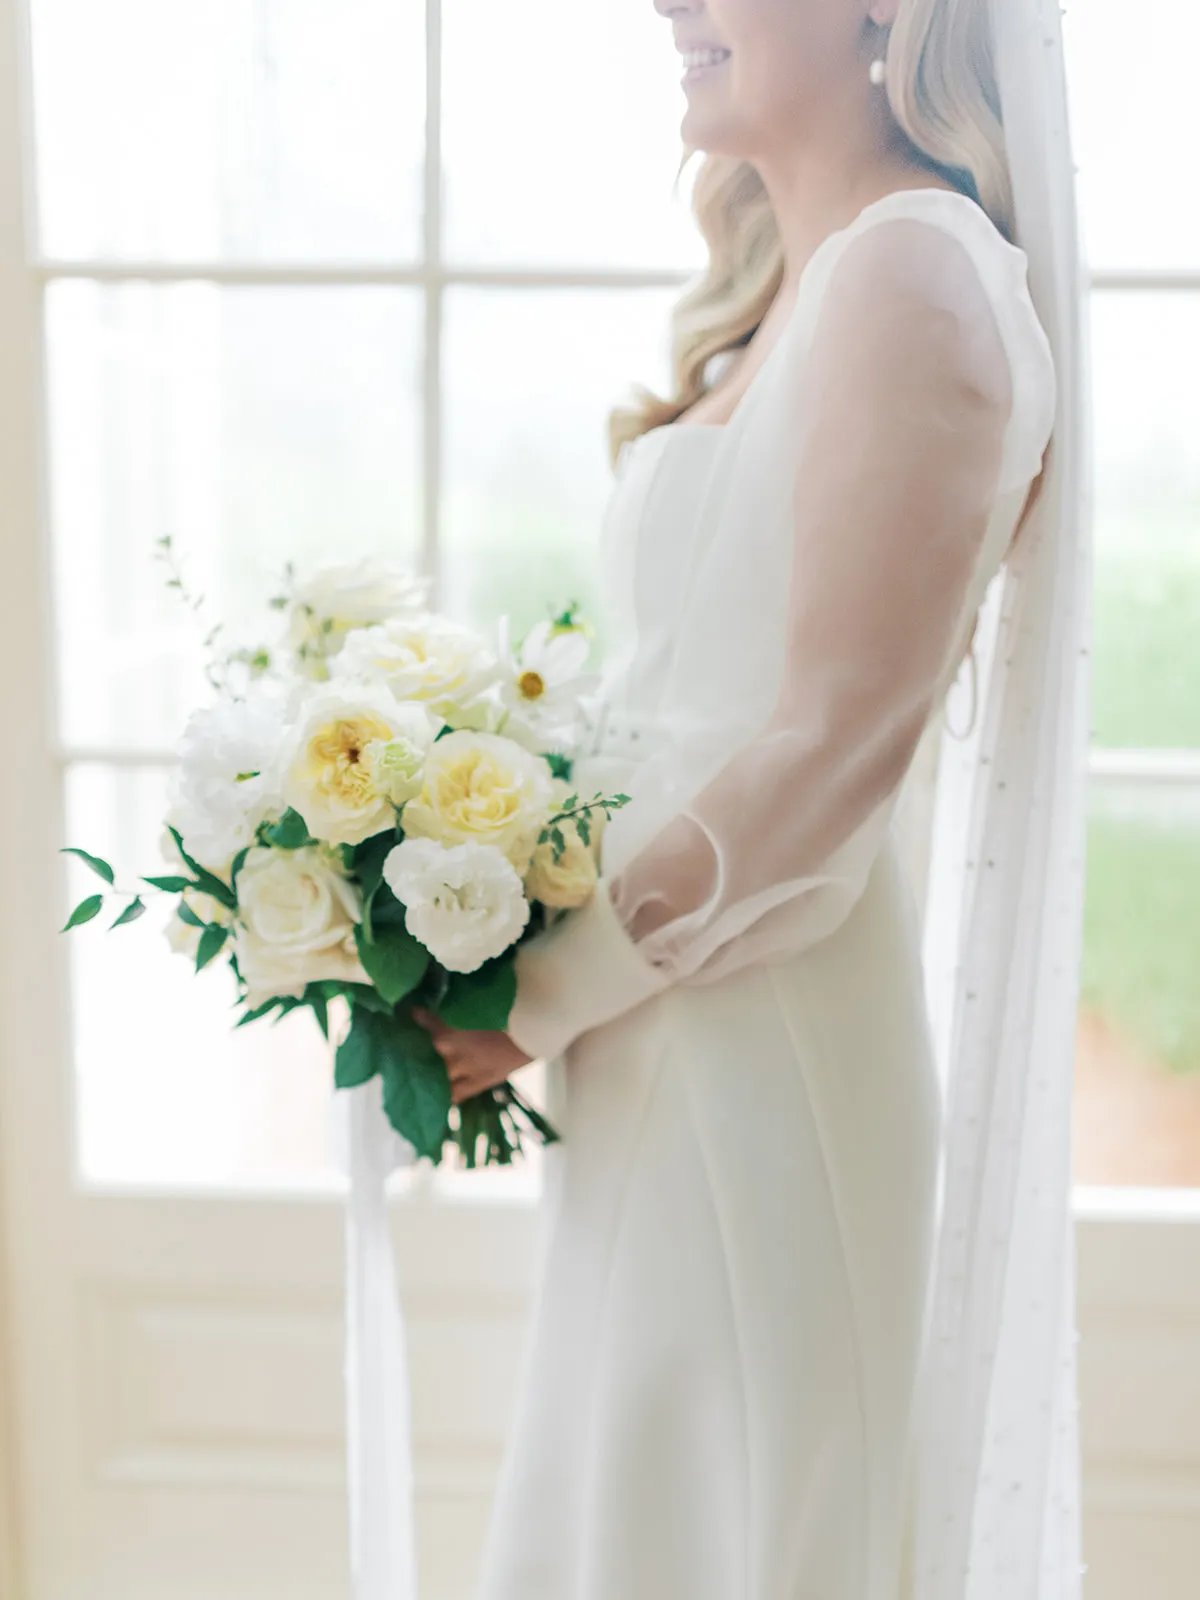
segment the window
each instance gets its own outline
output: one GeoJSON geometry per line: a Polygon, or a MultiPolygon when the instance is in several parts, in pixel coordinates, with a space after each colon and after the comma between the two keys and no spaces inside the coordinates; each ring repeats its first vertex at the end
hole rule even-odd
{"type": "Polygon", "coordinates": [[[1200,644],[1200,404],[1194,379],[1200,357],[1200,219],[1182,200],[1191,141],[1189,63],[1200,40],[1200,20],[1176,0],[1153,0],[1138,12],[1138,49],[1129,49],[1129,13],[1119,0],[1087,0],[1067,17],[1074,116],[1087,245],[1094,278],[1091,321],[1096,471],[1096,549],[1093,762],[1084,974],[1078,1050],[1077,1177],[1086,1184],[1200,1187],[1200,644]]]}
{"type": "MultiPolygon", "coordinates": [[[[668,307],[699,249],[671,191],[678,157],[676,69],[668,32],[646,2],[626,0],[583,15],[555,0],[499,7],[489,0],[214,0],[34,0],[37,178],[45,330],[62,756],[72,839],[105,839],[128,868],[153,856],[170,743],[199,690],[198,645],[204,626],[167,592],[150,556],[165,532],[207,613],[246,633],[282,567],[379,550],[434,571],[445,604],[481,619],[506,609],[520,625],[554,601],[593,594],[592,541],[607,485],[603,416],[636,379],[660,379],[668,307]]],[[[1177,0],[1146,0],[1134,56],[1121,0],[1091,0],[1068,17],[1077,139],[1091,259],[1097,455],[1096,711],[1084,1000],[1079,1029],[1079,1178],[1087,1183],[1200,1184],[1200,600],[1200,401],[1200,213],[1187,202],[1188,105],[1200,24],[1177,0]]],[[[219,972],[196,982],[149,919],[123,936],[74,944],[79,1136],[84,1172],[109,1181],[313,1180],[324,1171],[325,1059],[306,1018],[230,1037],[219,972]]]]}

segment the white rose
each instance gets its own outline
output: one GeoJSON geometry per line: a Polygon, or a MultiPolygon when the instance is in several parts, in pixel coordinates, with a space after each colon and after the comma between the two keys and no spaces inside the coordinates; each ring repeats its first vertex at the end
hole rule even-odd
{"type": "Polygon", "coordinates": [[[517,871],[500,851],[486,844],[464,843],[447,847],[427,839],[408,839],[395,848],[384,861],[384,877],[398,899],[406,906],[405,921],[409,932],[448,970],[469,973],[512,946],[528,923],[530,910],[517,871]]]}
{"type": "Polygon", "coordinates": [[[318,692],[307,704],[287,751],[281,789],[286,804],[301,814],[313,836],[329,843],[357,844],[395,824],[397,808],[419,790],[427,755],[436,733],[436,725],[422,706],[399,705],[383,687],[340,684],[318,692]]]}
{"type": "Polygon", "coordinates": [[[520,874],[527,869],[539,834],[553,803],[553,788],[550,772],[544,761],[508,739],[489,734],[458,731],[437,740],[428,754],[420,793],[404,809],[402,821],[406,837],[430,838],[448,845],[469,842],[491,845],[506,855],[520,874]]]}
{"type": "Polygon", "coordinates": [[[420,701],[454,726],[475,725],[490,712],[478,701],[497,679],[498,662],[484,640],[471,630],[439,616],[426,614],[394,618],[380,625],[358,630],[349,636],[332,670],[335,677],[384,684],[399,701],[420,701]]]}
{"type": "Polygon", "coordinates": [[[287,643],[310,677],[328,678],[328,662],[337,655],[350,631],[376,624],[394,616],[423,609],[429,582],[369,558],[354,565],[323,568],[295,590],[289,601],[287,643]]]}
{"type": "Polygon", "coordinates": [[[307,983],[327,979],[364,983],[370,981],[358,958],[354,934],[362,913],[359,892],[346,877],[337,858],[320,847],[310,846],[294,851],[253,848],[238,877],[238,923],[235,930],[235,950],[240,970],[248,988],[248,1002],[251,1008],[279,995],[300,997],[307,983]]]}
{"type": "Polygon", "coordinates": [[[171,821],[181,834],[189,854],[211,870],[220,872],[240,850],[252,844],[259,825],[282,811],[279,781],[279,757],[287,715],[286,701],[273,686],[253,686],[243,699],[224,699],[191,715],[180,744],[180,761],[171,786],[171,821]]]}

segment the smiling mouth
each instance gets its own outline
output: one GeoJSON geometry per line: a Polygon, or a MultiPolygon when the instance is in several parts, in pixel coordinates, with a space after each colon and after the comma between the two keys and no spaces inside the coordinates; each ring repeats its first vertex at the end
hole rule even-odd
{"type": "Polygon", "coordinates": [[[732,52],[721,47],[708,47],[686,50],[681,53],[684,67],[684,79],[687,81],[704,74],[725,64],[731,57],[732,52]]]}

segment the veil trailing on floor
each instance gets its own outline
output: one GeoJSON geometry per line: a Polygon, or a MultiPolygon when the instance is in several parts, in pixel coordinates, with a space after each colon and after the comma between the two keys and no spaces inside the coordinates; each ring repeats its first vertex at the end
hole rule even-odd
{"type": "Polygon", "coordinates": [[[1017,242],[1028,255],[1030,292],[1055,354],[1060,403],[1040,496],[983,609],[979,646],[978,717],[966,741],[942,734],[925,925],[927,995],[947,1100],[940,1233],[915,1461],[911,1577],[914,1600],[1069,1600],[1080,1593],[1080,1473],[1078,1453],[1071,1115],[1085,859],[1085,793],[1090,711],[1091,561],[1084,288],[1078,233],[1058,0],[991,0],[1001,106],[1015,199],[1017,242]]]}

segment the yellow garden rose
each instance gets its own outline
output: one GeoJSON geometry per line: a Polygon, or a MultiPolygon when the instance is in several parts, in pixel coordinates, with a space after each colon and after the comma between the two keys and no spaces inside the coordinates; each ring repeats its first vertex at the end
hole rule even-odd
{"type": "Polygon", "coordinates": [[[552,807],[553,791],[550,773],[544,761],[504,737],[458,730],[436,741],[427,757],[420,794],[403,809],[402,825],[407,836],[432,839],[447,845],[471,842],[489,844],[500,850],[521,875],[527,869],[540,832],[552,807]]]}
{"type": "Polygon", "coordinates": [[[593,896],[598,878],[598,870],[594,848],[584,844],[573,821],[565,821],[561,826],[565,842],[565,849],[556,861],[553,843],[547,840],[537,846],[525,878],[525,886],[528,896],[552,908],[573,909],[582,906],[593,896]]]}
{"type": "MultiPolygon", "coordinates": [[[[537,846],[525,878],[526,891],[530,898],[556,909],[575,909],[586,903],[594,894],[599,875],[599,837],[608,816],[602,809],[597,808],[588,812],[590,824],[590,844],[584,844],[575,820],[566,820],[559,824],[566,847],[556,861],[553,841],[547,840],[537,846]]],[[[556,778],[552,782],[552,814],[565,808],[567,801],[578,792],[566,781],[556,778]]]]}
{"type": "Polygon", "coordinates": [[[419,790],[422,765],[434,737],[435,725],[423,707],[398,705],[386,691],[373,686],[346,686],[321,691],[308,706],[284,771],[283,792],[285,803],[300,813],[313,836],[329,844],[356,844],[395,824],[396,808],[419,790]]]}

